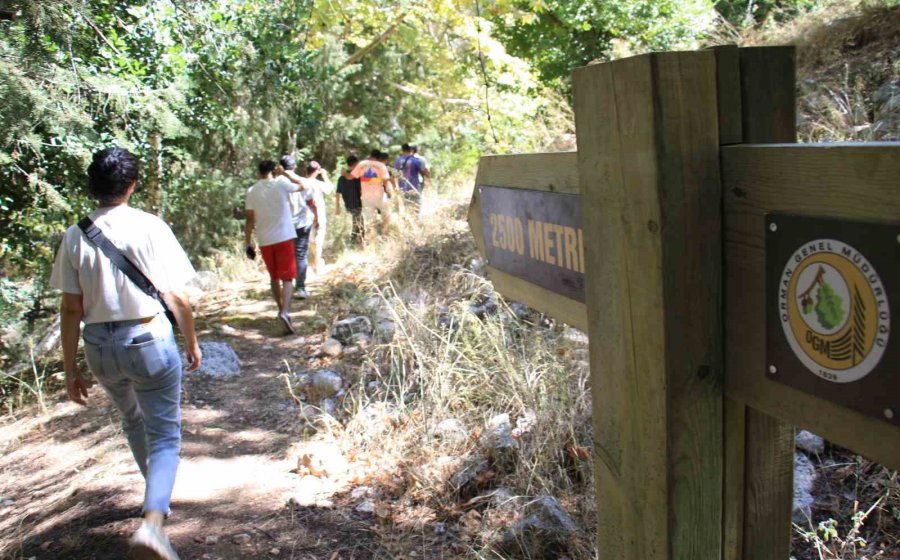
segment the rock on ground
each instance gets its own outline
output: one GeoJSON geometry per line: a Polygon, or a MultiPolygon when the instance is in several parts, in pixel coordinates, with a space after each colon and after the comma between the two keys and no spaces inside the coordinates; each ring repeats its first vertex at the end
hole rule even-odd
{"type": "Polygon", "coordinates": [[[543,496],[526,505],[522,518],[509,529],[504,539],[507,547],[518,548],[524,551],[540,551],[541,557],[559,557],[559,550],[565,549],[568,538],[578,530],[576,524],[555,498],[548,496],[543,496]]]}
{"type": "Polygon", "coordinates": [[[817,476],[814,465],[808,457],[802,453],[795,453],[794,476],[793,521],[805,527],[811,515],[811,507],[814,502],[814,498],[812,494],[813,487],[817,476]]]}
{"type": "Polygon", "coordinates": [[[469,261],[468,265],[470,270],[475,274],[483,277],[485,276],[486,264],[483,259],[476,257],[469,261]]]}
{"type": "Polygon", "coordinates": [[[216,378],[226,378],[236,376],[241,373],[241,364],[237,355],[229,344],[222,342],[200,342],[200,348],[203,355],[201,365],[197,373],[216,378]]]}
{"type": "Polygon", "coordinates": [[[500,308],[495,296],[492,294],[487,296],[480,296],[472,303],[468,307],[469,311],[479,319],[483,319],[488,316],[494,316],[500,308]]]}
{"type": "Polygon", "coordinates": [[[214,326],[214,328],[223,334],[230,335],[234,335],[238,333],[237,329],[226,324],[222,324],[214,326]]]}
{"type": "Polygon", "coordinates": [[[512,430],[511,434],[513,438],[519,438],[531,432],[537,424],[537,417],[535,412],[531,410],[526,410],[516,421],[516,427],[512,430]]]}
{"type": "Polygon", "coordinates": [[[438,423],[432,430],[433,437],[452,444],[464,442],[468,439],[468,432],[462,422],[455,418],[448,418],[438,423]]]}
{"type": "Polygon", "coordinates": [[[332,290],[332,294],[336,297],[340,299],[349,299],[356,295],[359,291],[359,287],[355,283],[349,282],[344,282],[337,286],[332,290]]]}
{"type": "Polygon", "coordinates": [[[299,473],[307,473],[317,477],[329,477],[333,478],[342,474],[348,469],[348,462],[338,446],[334,444],[321,442],[312,442],[305,445],[298,458],[297,468],[299,473]]]}
{"type": "Polygon", "coordinates": [[[497,450],[516,447],[516,443],[512,435],[512,429],[509,414],[504,413],[495,416],[490,419],[486,427],[479,440],[480,444],[486,449],[497,450]]]}
{"type": "Polygon", "coordinates": [[[382,388],[383,384],[378,380],[374,380],[367,383],[366,388],[366,394],[372,395],[378,392],[382,388]]]}
{"type": "Polygon", "coordinates": [[[337,357],[341,355],[343,348],[341,342],[333,338],[330,338],[324,342],[320,348],[320,352],[325,355],[332,357],[337,357]]]}
{"type": "Polygon", "coordinates": [[[389,319],[379,319],[375,327],[375,333],[378,341],[382,343],[388,343],[392,341],[396,332],[396,325],[394,321],[389,319]]]}
{"type": "Polygon", "coordinates": [[[383,433],[388,430],[400,420],[400,415],[396,406],[385,402],[373,402],[360,409],[354,416],[351,422],[353,429],[364,433],[369,437],[374,437],[383,433]]]}
{"type": "Polygon", "coordinates": [[[372,336],[366,333],[358,332],[353,334],[350,338],[351,344],[363,349],[369,348],[372,344],[372,336]]]}
{"type": "Polygon", "coordinates": [[[825,443],[823,438],[805,430],[801,430],[796,433],[795,439],[796,447],[809,454],[818,455],[824,452],[825,447],[825,443]]]}
{"type": "Polygon", "coordinates": [[[306,389],[307,394],[310,400],[314,402],[319,402],[337,395],[343,387],[344,381],[340,374],[332,370],[322,369],[309,374],[309,383],[306,389]]]}
{"type": "Polygon", "coordinates": [[[360,333],[372,336],[373,331],[373,327],[370,319],[365,316],[356,316],[337,321],[332,328],[332,337],[345,345],[351,344],[353,335],[360,333]]]}
{"type": "Polygon", "coordinates": [[[876,139],[883,140],[897,140],[897,124],[900,119],[900,83],[893,82],[885,85],[878,89],[873,95],[874,109],[874,131],[876,139]]]}
{"type": "Polygon", "coordinates": [[[518,320],[525,320],[529,317],[530,312],[529,308],[525,305],[521,303],[516,301],[509,302],[509,309],[518,320]]]}
{"type": "Polygon", "coordinates": [[[564,339],[578,344],[582,344],[587,345],[589,341],[587,334],[577,329],[570,327],[566,327],[562,335],[564,339]]]}
{"type": "Polygon", "coordinates": [[[210,271],[199,271],[188,284],[188,286],[197,288],[205,292],[215,289],[219,283],[218,275],[214,272],[210,271]]]}
{"type": "Polygon", "coordinates": [[[551,496],[544,496],[526,505],[524,517],[514,525],[513,530],[519,533],[535,530],[557,534],[569,534],[577,531],[577,526],[568,514],[561,506],[557,500],[551,496]]]}
{"type": "Polygon", "coordinates": [[[487,458],[482,456],[469,457],[456,472],[450,477],[449,481],[452,488],[457,492],[474,480],[480,474],[488,470],[489,466],[489,462],[487,458]]]}
{"type": "Polygon", "coordinates": [[[375,509],[375,505],[373,501],[369,500],[365,500],[355,507],[355,511],[362,513],[374,513],[375,509]]]}
{"type": "Polygon", "coordinates": [[[333,417],[337,411],[337,404],[335,400],[331,398],[325,398],[320,403],[320,408],[323,413],[333,417]]]}
{"type": "Polygon", "coordinates": [[[382,307],[384,303],[384,301],[381,297],[377,296],[369,296],[362,302],[362,307],[370,311],[376,311],[382,307]]]}

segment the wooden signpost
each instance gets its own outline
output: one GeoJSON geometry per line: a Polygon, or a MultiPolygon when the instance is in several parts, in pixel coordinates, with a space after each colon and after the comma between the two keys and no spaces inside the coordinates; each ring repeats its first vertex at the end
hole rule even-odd
{"type": "Polygon", "coordinates": [[[892,468],[900,468],[900,333],[890,331],[900,304],[900,144],[796,145],[794,49],[726,47],[707,51],[651,54],[578,69],[573,74],[578,152],[484,157],[480,163],[468,220],[497,291],[589,333],[591,355],[599,557],[622,559],[788,559],[790,549],[794,426],[803,427],[892,468]]]}

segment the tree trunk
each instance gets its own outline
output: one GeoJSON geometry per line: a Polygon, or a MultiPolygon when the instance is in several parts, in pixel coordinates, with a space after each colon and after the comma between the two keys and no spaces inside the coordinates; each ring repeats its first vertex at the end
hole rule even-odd
{"type": "Polygon", "coordinates": [[[150,134],[149,143],[150,147],[149,158],[149,163],[145,181],[147,193],[147,205],[148,211],[161,217],[163,213],[162,202],[163,195],[161,183],[162,173],[162,138],[160,132],[154,132],[150,134]]]}
{"type": "Polygon", "coordinates": [[[295,154],[297,145],[297,131],[292,129],[287,131],[287,146],[283,152],[284,154],[293,155],[295,154]]]}

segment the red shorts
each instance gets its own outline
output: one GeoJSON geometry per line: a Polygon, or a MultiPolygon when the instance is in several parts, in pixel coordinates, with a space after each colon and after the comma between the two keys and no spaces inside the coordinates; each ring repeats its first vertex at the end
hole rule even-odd
{"type": "Polygon", "coordinates": [[[295,251],[295,239],[291,239],[271,245],[260,247],[262,258],[272,280],[292,280],[296,278],[297,274],[295,251]]]}

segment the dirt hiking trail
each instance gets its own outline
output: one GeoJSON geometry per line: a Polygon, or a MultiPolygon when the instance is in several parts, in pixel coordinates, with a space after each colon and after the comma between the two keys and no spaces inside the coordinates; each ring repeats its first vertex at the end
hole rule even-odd
{"type": "MultiPolygon", "coordinates": [[[[188,375],[184,378],[182,459],[173,498],[173,514],[166,528],[182,560],[265,558],[316,559],[362,559],[393,556],[380,549],[374,534],[377,517],[370,512],[357,512],[334,481],[321,481],[332,498],[311,506],[300,506],[290,499],[298,492],[297,453],[291,447],[305,439],[301,410],[284,386],[285,363],[306,365],[327,336],[333,300],[326,278],[311,283],[312,299],[294,302],[293,315],[297,336],[282,336],[263,272],[246,281],[226,283],[195,301],[200,340],[230,343],[242,362],[242,374],[228,378],[188,375]]],[[[128,537],[139,526],[143,484],[120,429],[117,413],[99,387],[92,387],[87,409],[53,396],[44,415],[35,410],[0,426],[0,560],[38,559],[126,559],[128,537]]]]}

